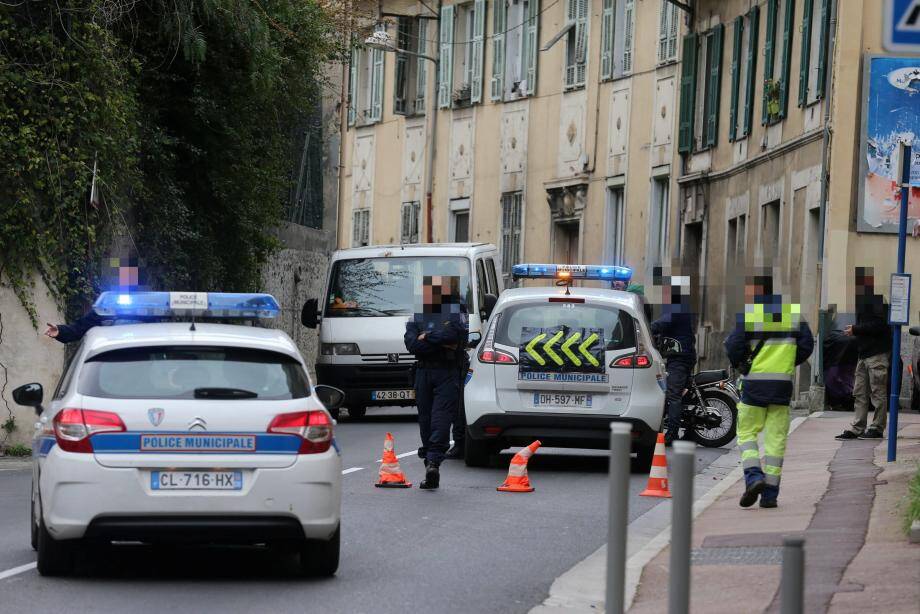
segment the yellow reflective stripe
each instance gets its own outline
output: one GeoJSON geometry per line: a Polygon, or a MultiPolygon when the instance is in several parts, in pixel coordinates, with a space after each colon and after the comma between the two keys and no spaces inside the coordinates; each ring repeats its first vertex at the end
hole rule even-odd
{"type": "Polygon", "coordinates": [[[564,364],[563,360],[553,351],[552,346],[556,344],[564,335],[564,331],[560,330],[542,346],[544,353],[558,365],[561,366],[564,364]]]}
{"type": "Polygon", "coordinates": [[[576,367],[582,364],[580,359],[570,349],[572,345],[576,343],[581,337],[580,332],[576,332],[571,336],[562,344],[561,349],[564,353],[576,367]]]}
{"type": "Polygon", "coordinates": [[[742,451],[742,455],[741,456],[743,460],[752,459],[760,459],[758,450],[754,449],[755,450],[746,450],[742,451]]]}
{"type": "Polygon", "coordinates": [[[525,350],[529,356],[535,360],[540,366],[544,366],[546,363],[542,356],[535,352],[535,347],[537,343],[547,336],[546,333],[541,333],[538,335],[525,346],[525,350]]]}
{"type": "Polygon", "coordinates": [[[770,465],[765,465],[763,469],[766,474],[777,476],[780,476],[782,472],[782,467],[778,467],[770,465]]]}
{"type": "Polygon", "coordinates": [[[599,362],[591,353],[586,350],[598,339],[598,335],[595,333],[591,333],[579,347],[579,350],[591,365],[595,367],[599,366],[599,362]]]}

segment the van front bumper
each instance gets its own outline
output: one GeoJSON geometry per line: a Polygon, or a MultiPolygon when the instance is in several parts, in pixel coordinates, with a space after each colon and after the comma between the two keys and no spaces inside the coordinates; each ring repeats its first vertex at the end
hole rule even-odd
{"type": "Polygon", "coordinates": [[[412,363],[344,365],[340,364],[315,364],[318,383],[337,387],[345,393],[344,407],[382,406],[415,406],[415,399],[395,400],[379,400],[371,398],[375,391],[408,390],[415,388],[409,380],[409,374],[412,363]]]}

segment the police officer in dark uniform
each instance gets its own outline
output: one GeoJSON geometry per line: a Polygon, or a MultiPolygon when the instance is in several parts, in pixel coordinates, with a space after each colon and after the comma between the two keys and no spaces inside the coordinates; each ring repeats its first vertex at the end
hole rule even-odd
{"type": "Polygon", "coordinates": [[[407,322],[404,340],[408,351],[416,356],[415,386],[421,441],[419,455],[425,459],[426,477],[418,486],[422,489],[437,489],[440,481],[439,467],[449,447],[451,426],[456,420],[462,393],[462,381],[459,375],[468,337],[468,318],[463,299],[459,295],[459,278],[446,276],[426,276],[423,281],[423,311],[414,315],[413,319],[407,322]]]}
{"type": "Polygon", "coordinates": [[[87,314],[70,324],[63,324],[55,325],[47,322],[47,328],[44,334],[49,337],[66,344],[81,340],[89,329],[103,324],[103,318],[97,314],[94,310],[90,310],[87,314]]]}
{"type": "Polygon", "coordinates": [[[656,283],[663,283],[663,301],[661,317],[651,323],[651,331],[653,335],[671,339],[673,348],[666,357],[667,383],[666,399],[667,405],[668,425],[665,442],[668,447],[679,435],[683,393],[696,363],[695,338],[695,320],[690,307],[690,288],[689,277],[663,277],[657,269],[656,283]]]}

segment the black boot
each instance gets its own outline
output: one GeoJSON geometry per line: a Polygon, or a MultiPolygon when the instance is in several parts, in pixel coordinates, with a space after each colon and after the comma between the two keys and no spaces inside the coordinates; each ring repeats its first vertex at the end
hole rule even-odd
{"type": "Polygon", "coordinates": [[[464,458],[464,449],[463,444],[458,445],[456,444],[446,452],[445,458],[455,460],[464,458]]]}
{"type": "Polygon", "coordinates": [[[440,475],[439,472],[439,467],[434,465],[429,465],[426,470],[426,475],[424,480],[419,485],[419,489],[432,490],[439,488],[440,475]]]}
{"type": "Polygon", "coordinates": [[[761,479],[756,481],[747,487],[739,502],[740,506],[746,508],[754,505],[760,495],[763,491],[766,485],[764,480],[761,479]]]}

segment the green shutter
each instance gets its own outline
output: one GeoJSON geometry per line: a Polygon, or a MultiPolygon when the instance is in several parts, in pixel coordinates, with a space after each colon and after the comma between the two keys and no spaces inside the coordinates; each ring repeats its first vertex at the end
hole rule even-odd
{"type": "MultiPolygon", "coordinates": [[[[414,112],[417,114],[425,113],[426,109],[427,81],[427,63],[430,61],[419,56],[416,60],[416,97],[414,105],[414,112]]],[[[424,55],[428,53],[427,38],[427,28],[428,20],[423,18],[419,18],[417,32],[418,32],[417,53],[424,55]]]]}
{"type": "Polygon", "coordinates": [[[736,129],[739,108],[738,110],[740,82],[740,68],[742,60],[741,55],[742,49],[743,29],[744,17],[739,15],[734,19],[733,36],[733,48],[731,66],[731,84],[729,141],[734,142],[737,136],[736,129]]]}
{"type": "Polygon", "coordinates": [[[764,85],[762,107],[762,123],[766,125],[769,119],[767,90],[766,83],[773,79],[774,67],[774,47],[776,40],[776,21],[778,5],[778,0],[767,0],[767,11],[766,32],[764,50],[765,61],[764,68],[764,85]]]}
{"type": "Polygon", "coordinates": [[[831,0],[821,0],[821,19],[820,44],[818,64],[817,87],[816,98],[823,98],[825,94],[825,86],[827,66],[827,56],[830,31],[830,4],[831,0]]]}
{"type": "Polygon", "coordinates": [[[601,39],[601,79],[610,79],[613,75],[614,20],[614,11],[613,0],[604,0],[603,5],[601,39]]]}
{"type": "Polygon", "coordinates": [[[786,0],[782,44],[782,60],[780,92],[781,92],[780,109],[780,117],[785,119],[787,112],[789,93],[792,44],[795,4],[794,0],[786,0]]]}
{"type": "Polygon", "coordinates": [[[680,153],[691,153],[693,142],[693,130],[696,83],[697,36],[694,32],[683,37],[683,47],[682,51],[679,114],[678,149],[680,153]]]}
{"type": "Polygon", "coordinates": [[[449,108],[451,104],[453,56],[454,7],[450,5],[442,7],[440,17],[440,42],[438,80],[438,108],[449,108]]]}
{"type": "Polygon", "coordinates": [[[708,103],[708,115],[706,119],[706,133],[705,138],[706,146],[711,147],[716,146],[718,139],[718,124],[721,87],[721,66],[724,31],[724,24],[719,24],[712,29],[710,34],[708,58],[709,58],[707,91],[708,103]]]}
{"type": "Polygon", "coordinates": [[[813,0],[804,0],[802,33],[800,63],[798,101],[798,106],[802,107],[807,104],[808,96],[808,86],[809,62],[812,40],[811,26],[813,6],[813,0]]]}
{"type": "Polygon", "coordinates": [[[750,30],[747,58],[745,108],[743,136],[747,136],[752,133],[752,128],[754,112],[754,97],[756,82],[756,62],[758,46],[759,32],[759,7],[755,6],[748,12],[749,20],[748,26],[750,30]]]}
{"type": "Polygon", "coordinates": [[[525,27],[524,50],[522,54],[522,69],[523,75],[526,80],[526,87],[522,93],[532,95],[536,93],[538,72],[537,68],[539,41],[538,34],[539,30],[540,0],[529,0],[525,27]]]}
{"type": "Polygon", "coordinates": [[[494,101],[502,99],[503,95],[505,64],[505,40],[504,36],[506,19],[506,0],[494,0],[493,5],[493,24],[492,47],[493,55],[492,60],[492,74],[490,84],[490,98],[494,101]]]}
{"type": "Polygon", "coordinates": [[[484,63],[484,49],[486,4],[486,0],[475,0],[474,6],[473,23],[473,33],[471,41],[472,49],[471,57],[472,69],[471,98],[471,104],[482,103],[482,98],[484,63]]]}

